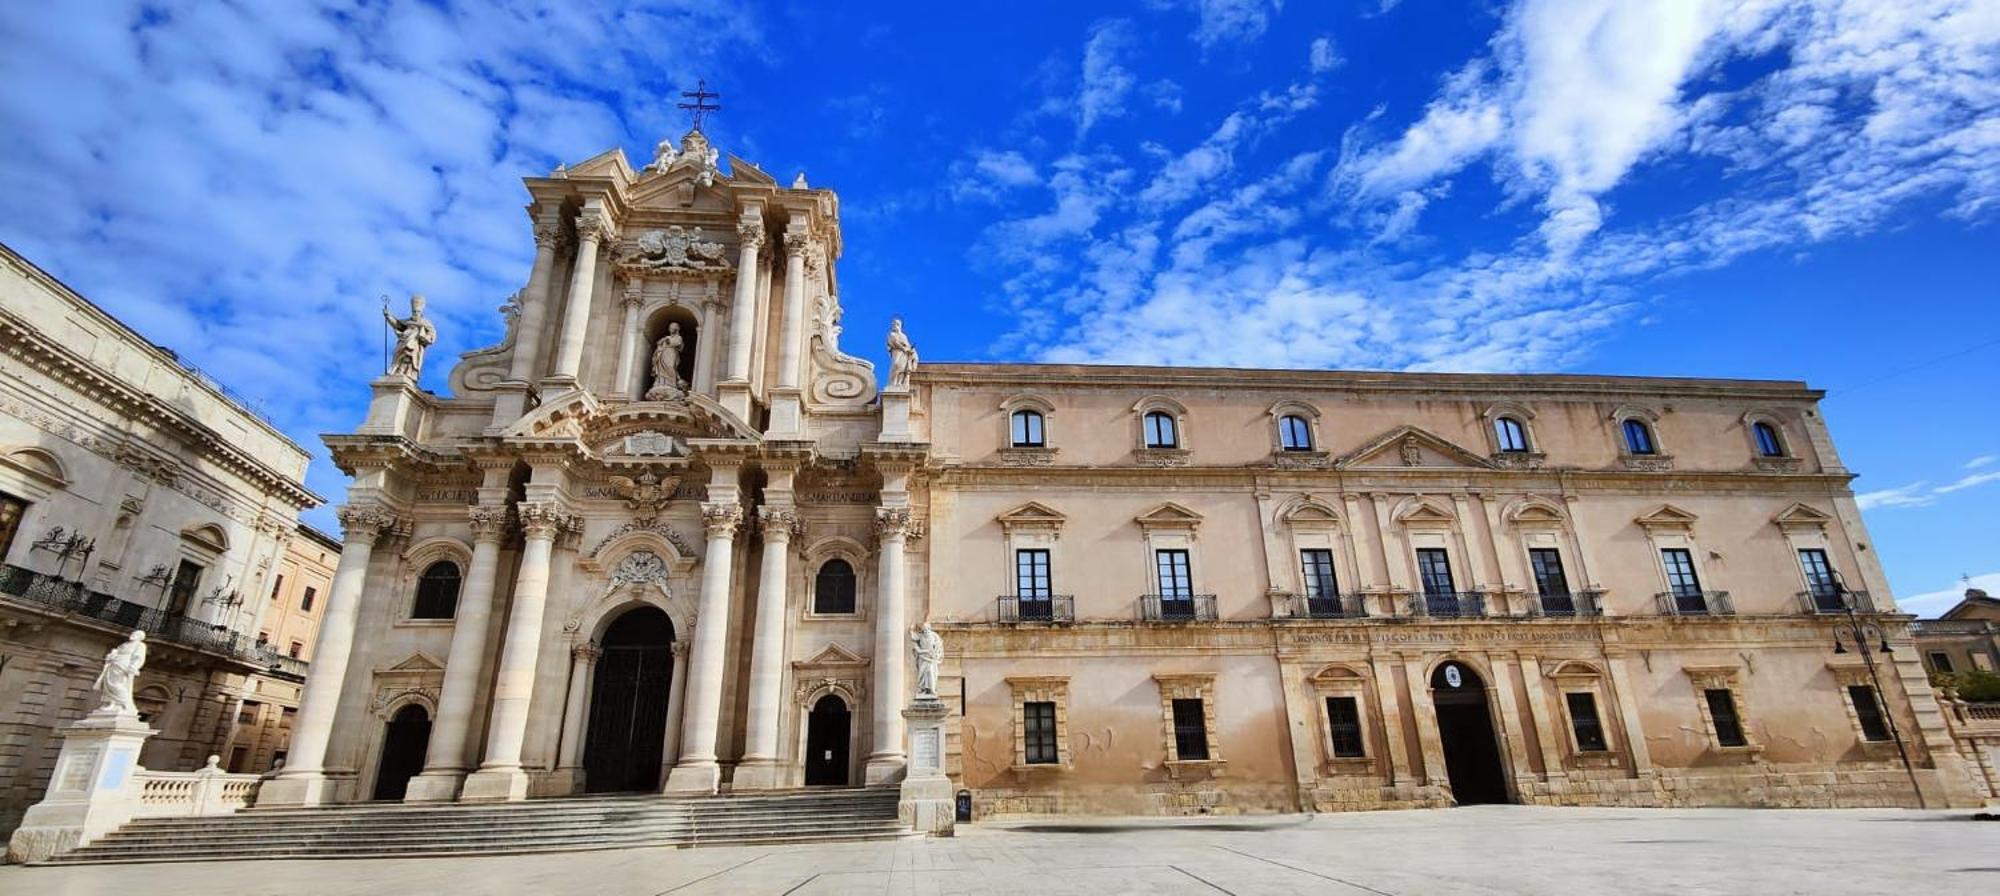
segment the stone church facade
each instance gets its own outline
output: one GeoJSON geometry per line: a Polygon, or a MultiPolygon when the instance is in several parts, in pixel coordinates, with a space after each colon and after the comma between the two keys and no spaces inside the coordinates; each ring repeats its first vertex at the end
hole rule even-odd
{"type": "Polygon", "coordinates": [[[343,543],[286,769],[262,788],[261,805],[307,805],[375,799],[501,801],[589,792],[699,793],[895,783],[908,763],[903,712],[912,699],[911,627],[926,622],[943,636],[944,767],[982,813],[1233,813],[1427,806],[1483,801],[1608,805],[1916,805],[1977,801],[1869,541],[1812,391],[1798,382],[918,363],[905,342],[887,379],[840,348],[838,196],[719,155],[697,130],[638,169],[618,150],[525,182],[538,251],[499,345],[462,356],[444,398],[415,388],[421,346],[378,381],[366,423],[326,442],[353,482],[341,513],[343,543]],[[1872,650],[1836,649],[1838,624],[1861,625],[1872,650]]]}

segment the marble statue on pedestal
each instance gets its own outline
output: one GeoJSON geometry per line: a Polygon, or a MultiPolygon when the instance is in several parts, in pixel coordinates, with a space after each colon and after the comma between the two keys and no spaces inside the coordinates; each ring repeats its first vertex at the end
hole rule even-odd
{"type": "Polygon", "coordinates": [[[137,710],[134,701],[134,684],[147,658],[144,631],[133,631],[126,641],[116,646],[106,655],[104,665],[93,685],[101,694],[101,701],[94,713],[136,716],[137,710]]]}
{"type": "Polygon", "coordinates": [[[388,370],[389,376],[404,376],[415,380],[420,374],[426,351],[437,339],[436,327],[422,315],[426,299],[421,295],[412,294],[410,301],[411,312],[409,318],[397,319],[384,307],[383,316],[395,334],[395,347],[388,370]]]}
{"type": "Polygon", "coordinates": [[[918,365],[918,355],[912,344],[904,332],[902,321],[897,319],[892,322],[892,327],[887,340],[887,345],[891,361],[891,366],[888,384],[890,388],[908,388],[911,374],[918,365]]]}
{"type": "Polygon", "coordinates": [[[927,622],[913,630],[911,637],[916,663],[917,700],[937,699],[937,683],[939,668],[943,658],[944,650],[941,638],[927,622]]]}
{"type": "Polygon", "coordinates": [[[646,400],[672,400],[682,398],[685,393],[685,384],[678,371],[684,347],[684,340],[680,333],[680,324],[676,322],[669,324],[667,333],[656,343],[653,355],[654,384],[645,394],[646,400]]]}

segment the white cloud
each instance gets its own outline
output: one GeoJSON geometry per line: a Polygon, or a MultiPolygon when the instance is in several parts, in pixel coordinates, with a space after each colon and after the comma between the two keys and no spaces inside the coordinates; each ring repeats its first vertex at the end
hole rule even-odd
{"type": "Polygon", "coordinates": [[[1897,600],[1898,608],[1904,612],[1911,613],[1923,618],[1935,618],[1953,607],[1963,599],[1965,589],[1969,587],[1983,590],[1990,594],[2000,594],[2000,571],[1967,577],[1950,587],[1901,597],[1897,600]]]}
{"type": "Polygon", "coordinates": [[[1092,28],[1085,46],[1081,66],[1081,76],[1075,100],[1078,138],[1084,137],[1100,120],[1121,115],[1125,112],[1124,103],[1135,82],[1134,75],[1119,62],[1119,58],[1134,42],[1129,22],[1119,20],[1102,23],[1092,28]]]}
{"type": "Polygon", "coordinates": [[[1901,487],[1863,492],[1856,495],[1857,506],[1863,511],[1882,508],[1926,506],[1934,502],[1935,498],[1934,494],[1926,489],[1926,483],[1919,481],[1901,487]]]}
{"type": "Polygon", "coordinates": [[[1937,488],[1936,493],[1941,495],[1955,492],[1994,482],[2000,482],[2000,471],[1980,473],[1965,476],[1951,483],[1937,488]]]}
{"type": "Polygon", "coordinates": [[[1308,60],[1309,70],[1315,74],[1325,73],[1341,66],[1344,62],[1330,37],[1322,36],[1313,40],[1309,49],[1308,60]]]}
{"type": "Polygon", "coordinates": [[[2000,455],[1990,454],[1976,457],[1963,464],[1963,468],[1969,470],[1978,469],[1992,464],[2000,460],[2000,455]]]}
{"type": "Polygon", "coordinates": [[[1222,42],[1245,43],[1256,40],[1267,31],[1272,16],[1282,9],[1282,0],[1183,0],[1183,5],[1193,7],[1197,14],[1197,27],[1191,37],[1206,50],[1222,42]]]}

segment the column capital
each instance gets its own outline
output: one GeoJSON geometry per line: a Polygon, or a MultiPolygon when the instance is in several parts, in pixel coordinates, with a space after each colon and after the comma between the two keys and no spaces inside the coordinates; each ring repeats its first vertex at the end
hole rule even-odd
{"type": "Polygon", "coordinates": [[[343,529],[344,540],[372,544],[383,534],[399,527],[401,523],[400,517],[385,505],[371,501],[367,502],[352,502],[339,508],[336,514],[343,529]]]}
{"type": "Polygon", "coordinates": [[[906,507],[881,507],[876,510],[875,526],[878,537],[887,540],[920,539],[923,535],[922,522],[914,517],[911,510],[906,507]]]}
{"type": "Polygon", "coordinates": [[[738,220],[738,233],[741,247],[754,250],[761,248],[766,238],[766,233],[761,218],[746,215],[738,220]]]}
{"type": "Polygon", "coordinates": [[[803,533],[803,523],[794,507],[767,506],[758,508],[759,527],[766,541],[775,544],[786,544],[792,537],[803,533]]]}
{"type": "Polygon", "coordinates": [[[584,642],[573,646],[571,653],[577,661],[587,664],[593,664],[602,656],[603,650],[599,645],[591,642],[584,642]]]}
{"type": "Polygon", "coordinates": [[[678,659],[682,659],[686,657],[689,652],[689,642],[684,638],[671,642],[670,647],[672,656],[678,659]]]}
{"type": "Polygon", "coordinates": [[[709,501],[701,504],[703,518],[708,537],[712,539],[733,539],[743,520],[743,510],[741,505],[734,502],[718,501],[709,501]]]}
{"type": "Polygon", "coordinates": [[[643,301],[643,280],[636,277],[630,277],[626,281],[624,290],[620,298],[621,303],[629,310],[635,310],[643,301]]]}
{"type": "Polygon", "coordinates": [[[474,506],[468,509],[468,516],[475,543],[498,543],[504,536],[510,520],[509,509],[504,505],[486,504],[474,506]]]}
{"type": "Polygon", "coordinates": [[[818,241],[809,229],[787,229],[783,235],[783,247],[788,259],[803,259],[818,241]]]}
{"type": "Polygon", "coordinates": [[[540,218],[535,223],[533,232],[536,245],[538,249],[554,250],[560,248],[565,242],[560,220],[555,218],[540,218]]]}
{"type": "Polygon", "coordinates": [[[525,502],[518,505],[517,512],[522,529],[529,539],[540,539],[552,541],[555,537],[570,526],[571,517],[556,502],[525,502]]]}
{"type": "Polygon", "coordinates": [[[616,236],[615,227],[608,214],[598,209],[587,208],[578,212],[576,220],[576,230],[579,241],[605,242],[616,236]]]}

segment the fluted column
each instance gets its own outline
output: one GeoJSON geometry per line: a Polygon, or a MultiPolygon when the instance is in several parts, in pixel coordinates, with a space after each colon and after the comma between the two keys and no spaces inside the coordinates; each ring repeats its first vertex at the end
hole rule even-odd
{"type": "Polygon", "coordinates": [[[764,506],[759,511],[763,542],[748,698],[745,753],[732,780],[732,789],[769,789],[782,785],[779,767],[779,738],[787,607],[788,563],[791,539],[800,526],[796,511],[788,506],[764,506]]]}
{"type": "Polygon", "coordinates": [[[742,521],[742,507],[735,500],[706,502],[702,506],[708,538],[688,678],[681,743],[681,755],[664,788],[671,792],[715,792],[720,782],[717,745],[735,535],[742,521]]]}
{"type": "Polygon", "coordinates": [[[555,216],[540,218],[536,223],[534,237],[537,249],[528,287],[523,297],[515,330],[515,343],[509,369],[509,381],[530,382],[535,376],[535,365],[538,360],[543,326],[552,298],[550,294],[554,275],[556,251],[561,241],[561,223],[555,216]]]}
{"type": "Polygon", "coordinates": [[[578,247],[552,377],[555,381],[550,388],[557,391],[573,387],[577,384],[592,302],[592,295],[595,282],[597,257],[601,244],[613,236],[611,221],[601,209],[587,208],[578,213],[576,224],[578,247]]]}
{"type": "Polygon", "coordinates": [[[879,559],[875,638],[872,661],[874,675],[871,699],[873,748],[867,760],[865,782],[871,785],[893,779],[905,765],[904,730],[905,657],[907,652],[905,550],[911,527],[911,514],[907,507],[878,508],[879,559]]]}
{"type": "Polygon", "coordinates": [[[456,798],[467,769],[467,744],[478,688],[484,677],[484,656],[488,637],[501,543],[509,517],[505,505],[480,505],[468,511],[475,544],[470,566],[454,615],[453,630],[423,772],[411,781],[405,799],[410,802],[449,801],[456,798]]]}
{"type": "Polygon", "coordinates": [[[559,750],[559,771],[570,773],[572,781],[572,792],[581,792],[586,782],[581,773],[585,743],[585,729],[588,723],[595,664],[602,655],[602,649],[594,643],[586,642],[573,646],[571,652],[572,661],[563,726],[559,750]]]}
{"type": "Polygon", "coordinates": [[[319,628],[313,656],[313,674],[307,677],[285,767],[279,777],[260,788],[259,805],[319,806],[327,798],[324,763],[352,650],[368,567],[376,540],[397,521],[393,513],[381,504],[356,502],[341,508],[338,514],[344,531],[342,551],[319,628]]]}
{"type": "Polygon", "coordinates": [[[740,242],[728,348],[726,380],[732,383],[747,383],[750,376],[753,331],[759,268],[759,252],[765,238],[760,210],[748,211],[739,219],[738,228],[740,242]]]}
{"type": "Polygon", "coordinates": [[[796,389],[800,384],[801,343],[805,310],[805,293],[808,255],[814,247],[814,240],[806,231],[788,231],[785,236],[786,278],[780,350],[780,363],[777,382],[779,388],[796,389]]]}
{"type": "MultiPolygon", "coordinates": [[[[672,664],[665,734],[662,753],[663,761],[668,772],[677,764],[680,752],[682,718],[685,704],[685,691],[688,662],[689,644],[684,633],[681,640],[676,640],[672,645],[672,664]]],[[[664,771],[661,780],[667,779],[664,771]]]]}
{"type": "Polygon", "coordinates": [[[569,516],[554,502],[520,503],[517,511],[525,540],[495,680],[485,755],[478,771],[466,778],[461,799],[468,801],[525,800],[529,780],[520,763],[542,634],[554,540],[569,524],[569,516]]]}
{"type": "Polygon", "coordinates": [[[643,390],[639,389],[635,375],[642,349],[642,337],[639,314],[643,300],[641,292],[642,281],[633,279],[628,282],[621,301],[624,310],[620,353],[616,379],[612,391],[614,395],[630,399],[639,399],[643,390]]]}

